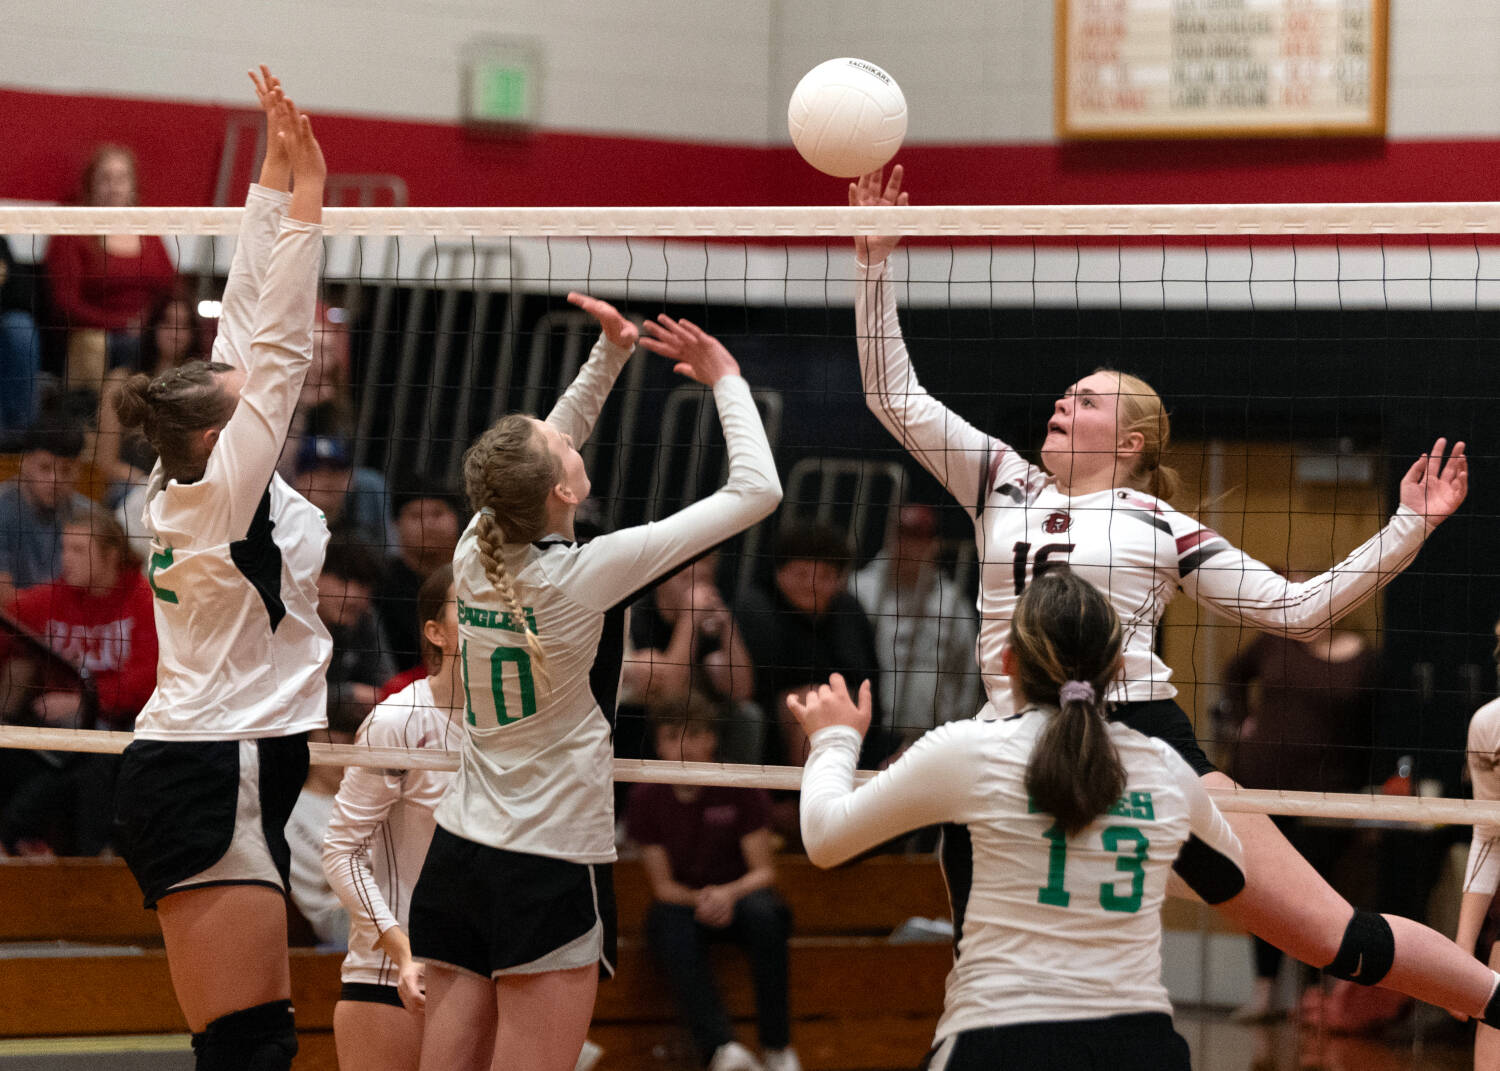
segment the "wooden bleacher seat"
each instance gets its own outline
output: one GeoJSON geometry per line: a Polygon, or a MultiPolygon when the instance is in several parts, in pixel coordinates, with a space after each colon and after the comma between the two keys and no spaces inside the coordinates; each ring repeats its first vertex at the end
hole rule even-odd
{"type": "MultiPolygon", "coordinates": [[[[790,984],[794,1042],[811,1069],[911,1067],[919,1060],[931,1038],[952,953],[946,943],[891,945],[883,937],[911,915],[946,917],[947,901],[940,873],[931,858],[879,857],[840,870],[820,871],[801,856],[779,858],[780,886],[794,913],[790,984]]],[[[177,1032],[186,1030],[172,992],[155,916],[141,907],[139,891],[124,865],[116,860],[0,861],[0,942],[71,942],[76,948],[0,947],[0,1037],[177,1032]]],[[[652,1049],[681,1039],[672,1004],[641,943],[641,927],[651,894],[640,862],[626,858],[615,867],[621,941],[617,979],[601,985],[591,1036],[607,1050],[601,1071],[664,1071],[652,1049]]],[[[342,953],[293,948],[292,973],[301,1049],[297,1071],[334,1071],[331,1026],[342,953]]],[[[746,1041],[753,1041],[753,996],[747,970],[736,948],[715,949],[726,967],[720,973],[726,1005],[746,1041]]]]}

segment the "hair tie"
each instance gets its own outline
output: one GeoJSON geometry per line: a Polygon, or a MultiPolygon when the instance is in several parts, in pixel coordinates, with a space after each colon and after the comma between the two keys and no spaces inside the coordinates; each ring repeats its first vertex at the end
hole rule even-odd
{"type": "Polygon", "coordinates": [[[1096,692],[1094,687],[1090,682],[1079,680],[1069,680],[1063,684],[1059,690],[1060,702],[1065,703],[1076,701],[1091,705],[1096,699],[1096,692]]]}
{"type": "Polygon", "coordinates": [[[492,519],[497,518],[493,507],[486,506],[481,508],[478,512],[483,515],[492,519]]]}

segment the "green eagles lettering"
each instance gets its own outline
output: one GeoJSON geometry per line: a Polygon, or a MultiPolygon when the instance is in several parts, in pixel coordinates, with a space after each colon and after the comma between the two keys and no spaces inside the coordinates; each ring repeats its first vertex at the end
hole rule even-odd
{"type": "MultiPolygon", "coordinates": [[[[458,624],[481,628],[493,628],[522,634],[527,630],[515,622],[513,615],[509,612],[468,605],[461,599],[457,601],[458,624]]],[[[532,632],[539,632],[532,607],[522,607],[523,612],[532,632]]]]}

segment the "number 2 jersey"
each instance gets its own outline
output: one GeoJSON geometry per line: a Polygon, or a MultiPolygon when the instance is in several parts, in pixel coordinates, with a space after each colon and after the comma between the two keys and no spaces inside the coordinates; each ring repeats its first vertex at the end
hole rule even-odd
{"type": "Polygon", "coordinates": [[[914,828],[944,822],[942,863],[953,909],[955,957],[935,1038],[982,1027],[1172,1010],[1161,977],[1161,908],[1171,867],[1208,903],[1221,903],[1244,887],[1240,844],[1191,769],[1168,745],[1116,724],[1108,727],[1127,775],[1126,792],[1110,811],[1069,839],[1064,837],[1051,816],[1034,810],[1025,787],[1025,770],[1036,740],[1052,714],[1033,708],[1004,718],[992,715],[945,724],[925,734],[897,762],[854,791],[851,787],[861,738],[854,729],[838,725],[815,732],[802,780],[801,825],[807,854],[819,866],[831,866],[914,828]]]}
{"type": "MultiPolygon", "coordinates": [[[[768,515],[780,501],[780,486],[771,452],[747,384],[738,375],[721,378],[713,389],[729,457],[728,482],[714,494],[662,520],[601,536],[582,546],[556,538],[535,544],[505,545],[501,551],[517,597],[540,636],[546,667],[533,662],[522,631],[480,562],[474,521],[460,538],[454,560],[467,736],[454,786],[437,809],[436,822],[451,833],[497,848],[591,864],[615,859],[610,717],[623,656],[625,607],[641,589],[768,515]]],[[[580,442],[586,438],[628,353],[602,339],[547,421],[580,442]]]]}
{"type": "Polygon", "coordinates": [[[243,370],[246,377],[236,409],[212,448],[203,477],[189,484],[166,479],[159,463],[150,478],[143,520],[153,539],[148,569],[160,649],[157,688],[136,720],[136,738],[154,740],[212,740],[288,736],[326,726],[326,672],[332,640],[317,614],[317,580],[329,534],[321,513],[274,473],[309,363],[322,245],[321,226],[282,218],[290,195],[258,186],[251,186],[223,303],[213,358],[243,370]]]}
{"type": "Polygon", "coordinates": [[[1154,652],[1155,630],[1169,602],[1180,590],[1208,609],[1237,622],[1303,642],[1314,638],[1392,579],[1416,556],[1428,532],[1424,520],[1403,505],[1383,528],[1332,569],[1302,583],[1292,583],[1238,549],[1214,531],[1149,494],[1123,487],[1077,496],[1062,493],[1046,471],[1026,461],[1006,443],[973,427],[926,393],[910,366],[886,265],[861,268],[856,284],[856,319],[862,380],[868,407],[899,442],[947,488],[974,521],[980,571],[978,661],[991,707],[1002,714],[1013,709],[1010,689],[999,663],[1017,600],[1031,578],[1055,565],[1067,565],[1108,597],[1124,628],[1124,668],[1109,697],[1120,703],[1174,698],[1171,671],[1154,652]]]}

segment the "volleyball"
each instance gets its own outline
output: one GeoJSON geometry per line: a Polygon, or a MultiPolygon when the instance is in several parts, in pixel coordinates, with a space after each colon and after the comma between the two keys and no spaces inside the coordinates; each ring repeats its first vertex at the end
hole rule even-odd
{"type": "Polygon", "coordinates": [[[898,151],[907,129],[907,105],[896,80],[879,67],[864,60],[846,57],[825,61],[808,72],[793,90],[788,109],[788,126],[794,144],[806,162],[828,175],[845,178],[856,177],[883,167],[898,151]]]}

